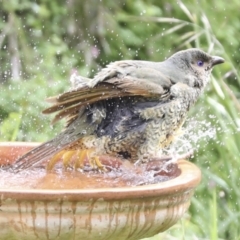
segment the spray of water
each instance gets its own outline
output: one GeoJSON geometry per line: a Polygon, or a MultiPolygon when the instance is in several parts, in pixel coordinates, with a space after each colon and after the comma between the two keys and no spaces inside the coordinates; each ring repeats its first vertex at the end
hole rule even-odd
{"type": "MultiPolygon", "coordinates": [[[[182,130],[182,134],[180,134],[175,138],[173,143],[167,148],[163,150],[162,155],[154,164],[154,167],[150,167],[146,164],[140,165],[139,164],[133,165],[126,160],[119,169],[111,169],[111,171],[99,173],[97,172],[87,172],[71,170],[67,174],[61,165],[55,170],[55,181],[66,181],[66,179],[73,178],[95,179],[96,183],[96,187],[104,187],[105,185],[109,187],[124,186],[134,186],[157,183],[158,182],[166,181],[176,176],[174,167],[176,168],[176,162],[180,159],[187,158],[196,153],[202,144],[203,143],[207,144],[211,140],[216,139],[216,133],[217,129],[209,122],[204,120],[200,121],[193,119],[188,119],[185,126],[182,130]]],[[[45,169],[41,168],[37,169],[34,169],[23,171],[16,173],[0,170],[0,188],[23,188],[34,188],[37,186],[48,177],[45,169]]],[[[85,184],[76,186],[82,188],[91,188],[95,186],[85,184]]]]}
{"type": "Polygon", "coordinates": [[[204,142],[207,144],[210,140],[215,139],[216,139],[216,128],[209,122],[205,120],[200,121],[192,118],[187,120],[183,129],[182,127],[182,134],[180,134],[170,146],[169,148],[165,149],[164,148],[164,153],[171,156],[175,157],[184,153],[194,151],[194,152],[198,151],[198,150],[200,146],[200,142],[204,142]]]}

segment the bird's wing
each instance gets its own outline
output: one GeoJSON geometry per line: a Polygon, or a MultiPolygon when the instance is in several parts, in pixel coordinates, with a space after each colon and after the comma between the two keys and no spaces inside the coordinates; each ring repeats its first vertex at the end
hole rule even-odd
{"type": "Polygon", "coordinates": [[[122,78],[127,77],[125,76],[132,77],[138,79],[144,79],[152,82],[162,86],[163,88],[168,87],[170,87],[171,83],[170,79],[162,73],[161,74],[161,69],[164,65],[160,61],[159,63],[153,62],[143,61],[139,61],[125,60],[123,61],[118,61],[111,63],[105,68],[104,68],[97,74],[96,74],[94,78],[90,80],[89,86],[92,87],[96,86],[99,83],[107,81],[108,79],[117,78],[121,79],[122,78]]]}
{"type": "Polygon", "coordinates": [[[83,85],[78,88],[64,93],[56,97],[52,97],[48,100],[54,104],[42,112],[46,114],[58,112],[53,121],[55,122],[65,117],[69,117],[73,119],[72,117],[77,115],[77,111],[82,107],[102,100],[132,96],[155,97],[159,99],[164,98],[172,84],[170,80],[159,71],[148,67],[139,67],[131,62],[127,63],[123,61],[123,62],[111,64],[100,72],[94,79],[90,79],[87,86],[83,85]],[[92,81],[98,82],[93,84],[92,81]]]}

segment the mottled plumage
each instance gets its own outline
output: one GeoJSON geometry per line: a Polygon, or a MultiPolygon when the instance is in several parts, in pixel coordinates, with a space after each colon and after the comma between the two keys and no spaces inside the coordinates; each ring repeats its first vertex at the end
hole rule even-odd
{"type": "Polygon", "coordinates": [[[151,160],[151,158],[158,156],[162,149],[170,144],[174,135],[182,125],[190,108],[196,101],[209,80],[212,66],[225,62],[221,57],[213,57],[198,49],[191,49],[178,52],[163,62],[133,61],[129,60],[113,62],[103,69],[92,79],[85,78],[78,76],[74,73],[71,78],[73,89],[58,96],[48,99],[53,105],[43,112],[50,113],[57,112],[53,122],[66,117],[67,121],[66,129],[52,140],[45,143],[16,160],[15,169],[25,169],[33,166],[63,150],[82,149],[92,149],[91,157],[106,154],[127,158],[134,162],[138,161],[142,162],[151,160]]]}

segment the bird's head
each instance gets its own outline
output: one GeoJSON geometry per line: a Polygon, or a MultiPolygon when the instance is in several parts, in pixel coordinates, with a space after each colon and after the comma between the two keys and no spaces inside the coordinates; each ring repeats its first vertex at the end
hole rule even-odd
{"type": "Polygon", "coordinates": [[[167,61],[170,62],[176,66],[182,73],[182,75],[185,75],[183,82],[188,84],[189,86],[202,88],[203,87],[208,83],[210,75],[212,69],[215,65],[220,64],[224,62],[224,59],[220,57],[216,56],[212,56],[199,49],[193,48],[194,49],[183,50],[185,51],[180,51],[171,56],[167,61]]]}

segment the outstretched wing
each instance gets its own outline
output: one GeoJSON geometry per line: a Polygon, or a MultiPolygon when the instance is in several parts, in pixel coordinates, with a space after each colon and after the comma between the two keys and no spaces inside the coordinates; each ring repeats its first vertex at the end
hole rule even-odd
{"type": "Polygon", "coordinates": [[[54,104],[42,112],[46,114],[58,112],[53,121],[53,123],[67,116],[70,124],[76,117],[79,109],[84,106],[104,100],[115,98],[119,98],[131,96],[155,97],[159,99],[164,98],[168,92],[172,84],[169,78],[168,78],[163,74],[150,66],[146,67],[144,66],[149,62],[135,61],[122,61],[118,62],[115,62],[111,64],[106,68],[101,71],[92,79],[84,79],[83,84],[78,84],[79,87],[73,90],[64,93],[58,96],[47,99],[50,102],[54,104]]]}

